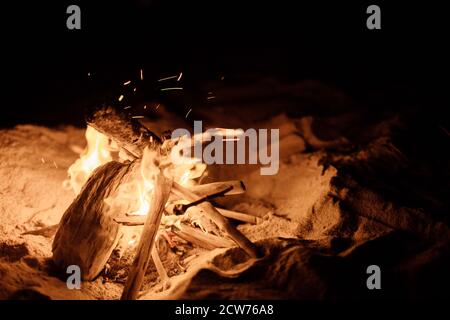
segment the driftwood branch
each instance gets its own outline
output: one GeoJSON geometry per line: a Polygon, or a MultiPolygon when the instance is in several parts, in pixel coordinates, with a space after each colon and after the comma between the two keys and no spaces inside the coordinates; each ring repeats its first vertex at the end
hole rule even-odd
{"type": "Polygon", "coordinates": [[[55,224],[57,225],[53,225],[41,228],[34,230],[27,231],[21,234],[24,235],[37,235],[49,238],[51,238],[57,231],[59,224],[55,224]]]}
{"type": "Polygon", "coordinates": [[[201,247],[205,249],[211,250],[217,248],[225,248],[235,246],[234,242],[225,238],[216,236],[209,233],[206,233],[195,228],[182,224],[177,228],[173,228],[173,232],[179,237],[193,244],[201,247]]]}
{"type": "MultiPolygon", "coordinates": [[[[259,217],[236,211],[220,208],[214,207],[221,215],[227,218],[228,218],[239,221],[252,224],[258,224],[262,222],[264,220],[259,217]]],[[[198,203],[194,206],[187,205],[188,207],[193,209],[197,207],[199,203],[198,203]]],[[[173,213],[177,215],[177,210],[175,207],[173,213]]],[[[203,212],[200,208],[198,209],[202,211],[203,212]]],[[[205,201],[200,201],[203,202],[205,201]]]]}
{"type": "Polygon", "coordinates": [[[217,194],[227,190],[227,191],[223,193],[223,196],[243,194],[246,190],[245,186],[243,182],[239,180],[233,180],[229,181],[215,182],[212,183],[197,185],[189,187],[188,189],[196,194],[201,197],[207,196],[211,194],[217,194]]]}
{"type": "Polygon", "coordinates": [[[52,245],[53,259],[56,265],[64,270],[70,265],[77,265],[81,268],[83,280],[92,280],[101,272],[118,240],[119,226],[114,220],[114,213],[110,211],[104,199],[114,192],[124,179],[126,179],[134,166],[134,164],[127,164],[111,161],[95,170],[82,189],[80,193],[65,212],[60,222],[52,245]]]}
{"type": "Polygon", "coordinates": [[[164,208],[169,196],[172,185],[172,180],[167,179],[161,171],[156,177],[155,186],[151,200],[150,207],[137,250],[124,290],[121,297],[122,300],[135,300],[137,297],[143,281],[144,276],[148,266],[149,260],[157,231],[158,231],[164,208]]]}
{"type": "Polygon", "coordinates": [[[161,260],[157,249],[155,245],[153,248],[151,252],[151,257],[154,263],[159,276],[160,276],[161,281],[163,290],[168,289],[170,286],[170,279],[163,265],[161,260]]]}
{"type": "MultiPolygon", "coordinates": [[[[239,221],[248,223],[253,224],[260,224],[263,220],[262,218],[236,211],[225,209],[220,208],[216,208],[217,211],[225,217],[239,221]]],[[[144,225],[146,218],[146,216],[132,215],[122,215],[113,219],[118,223],[127,226],[135,226],[144,225]]]]}
{"type": "Polygon", "coordinates": [[[118,110],[112,107],[102,107],[86,117],[87,124],[112,139],[122,148],[137,159],[142,157],[143,151],[147,146],[152,149],[157,149],[161,144],[159,137],[143,125],[136,119],[130,117],[125,113],[118,110]]]}
{"type": "Polygon", "coordinates": [[[231,210],[219,208],[216,208],[223,216],[236,220],[252,224],[258,224],[262,222],[264,220],[259,217],[231,210]]]}

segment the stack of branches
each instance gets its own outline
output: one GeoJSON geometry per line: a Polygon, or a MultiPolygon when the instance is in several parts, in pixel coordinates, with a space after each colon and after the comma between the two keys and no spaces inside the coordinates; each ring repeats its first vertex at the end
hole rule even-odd
{"type": "Polygon", "coordinates": [[[183,223],[173,225],[172,230],[177,236],[198,246],[208,249],[238,245],[251,257],[255,258],[259,256],[257,247],[230,222],[229,218],[249,223],[258,223],[260,218],[242,213],[215,207],[210,201],[217,197],[245,193],[244,184],[240,181],[226,181],[186,187],[174,181],[163,173],[161,159],[168,153],[170,144],[162,143],[161,139],[136,120],[131,118],[111,107],[102,107],[87,118],[87,124],[116,142],[128,160],[123,162],[111,161],[97,168],[91,175],[79,194],[65,212],[59,224],[53,243],[53,260],[58,267],[64,269],[71,265],[77,265],[81,268],[83,281],[93,280],[101,272],[120,238],[120,225],[144,225],[143,229],[122,295],[122,299],[137,299],[143,282],[144,275],[151,257],[162,281],[168,284],[168,277],[154,244],[163,215],[183,215],[187,212],[192,216],[206,217],[220,230],[217,235],[206,233],[183,223]],[[104,200],[115,193],[120,185],[132,179],[146,148],[153,150],[157,156],[153,159],[155,166],[160,168],[154,179],[155,186],[151,197],[149,209],[146,216],[133,216],[111,210],[104,200]]]}

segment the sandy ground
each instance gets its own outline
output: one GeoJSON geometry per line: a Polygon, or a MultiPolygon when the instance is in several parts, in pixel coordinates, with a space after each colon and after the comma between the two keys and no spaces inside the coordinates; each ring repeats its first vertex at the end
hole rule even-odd
{"type": "MultiPolygon", "coordinates": [[[[448,226],[434,221],[428,214],[408,205],[399,206],[374,188],[362,185],[357,173],[348,168],[364,168],[365,174],[378,168],[370,161],[382,155],[389,168],[398,162],[387,142],[376,141],[343,153],[331,153],[324,150],[306,150],[306,144],[296,133],[299,124],[282,115],[281,121],[286,125],[284,135],[291,137],[280,144],[287,144],[290,152],[283,152],[279,175],[262,177],[257,169],[244,166],[211,167],[208,179],[239,178],[246,182],[247,194],[221,202],[225,206],[262,217],[264,221],[257,225],[242,224],[238,227],[266,253],[262,259],[249,259],[239,248],[217,249],[210,252],[200,251],[195,258],[185,263],[184,270],[172,277],[170,289],[161,291],[157,279],[142,297],[147,299],[252,298],[351,298],[367,296],[365,267],[377,261],[389,270],[388,278],[394,280],[388,295],[424,295],[416,292],[429,277],[430,270],[439,270],[448,257],[448,242],[436,241],[432,235],[439,234],[439,240],[448,237],[448,226]],[[417,273],[426,274],[418,280],[417,273]]],[[[51,264],[51,250],[52,236],[23,234],[28,231],[57,224],[62,215],[75,196],[71,190],[63,188],[63,182],[67,177],[67,169],[78,157],[78,153],[84,146],[84,129],[65,127],[54,129],[29,125],[23,125],[0,132],[0,271],[0,298],[99,299],[118,299],[124,285],[101,276],[92,282],[82,284],[81,290],[67,290],[63,275],[51,264]]],[[[269,123],[279,122],[281,117],[275,117],[269,123]]]]}

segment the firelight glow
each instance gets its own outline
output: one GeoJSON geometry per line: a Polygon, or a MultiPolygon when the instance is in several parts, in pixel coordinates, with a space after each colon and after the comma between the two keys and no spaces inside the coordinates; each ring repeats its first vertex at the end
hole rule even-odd
{"type": "Polygon", "coordinates": [[[109,139],[104,135],[88,125],[85,135],[88,144],[78,160],[70,166],[68,170],[69,180],[69,184],[76,194],[78,194],[83,186],[86,182],[93,171],[98,167],[112,160],[111,152],[109,151],[113,148],[109,139]]]}
{"type": "MultiPolygon", "coordinates": [[[[132,179],[120,185],[114,193],[104,200],[112,209],[130,215],[135,215],[146,216],[150,208],[150,199],[155,186],[154,181],[155,176],[160,170],[154,161],[159,157],[156,151],[146,148],[144,148],[143,156],[136,164],[136,171],[133,175],[132,179]]],[[[87,181],[92,173],[96,168],[113,160],[112,152],[119,151],[117,146],[109,139],[104,135],[88,125],[85,135],[88,144],[78,160],[69,167],[68,172],[70,178],[67,182],[77,195],[83,186],[87,181]]],[[[165,173],[171,176],[179,183],[185,186],[189,185],[195,179],[201,176],[206,168],[204,164],[195,163],[190,159],[183,164],[178,164],[165,173]]],[[[171,225],[180,219],[177,217],[174,222],[170,219],[164,219],[163,224],[171,225]]]]}
{"type": "Polygon", "coordinates": [[[140,203],[139,208],[137,211],[130,213],[133,215],[147,215],[150,208],[150,204],[149,200],[154,188],[154,184],[153,180],[155,175],[159,169],[153,164],[153,160],[156,156],[157,153],[150,151],[149,147],[144,150],[144,153],[140,167],[140,174],[142,179],[135,181],[135,183],[138,183],[139,203],[140,203]]]}

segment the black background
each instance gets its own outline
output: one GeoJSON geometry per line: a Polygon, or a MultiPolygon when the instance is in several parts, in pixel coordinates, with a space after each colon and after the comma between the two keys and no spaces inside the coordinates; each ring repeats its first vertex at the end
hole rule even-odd
{"type": "MultiPolygon", "coordinates": [[[[0,126],[10,126],[20,123],[37,123],[52,125],[70,123],[82,125],[84,106],[116,97],[120,84],[144,68],[149,88],[158,78],[183,71],[188,86],[194,90],[197,85],[223,75],[238,74],[249,72],[288,78],[297,81],[304,79],[316,79],[338,87],[364,102],[361,107],[370,107],[371,92],[382,92],[382,102],[391,108],[420,106],[427,115],[448,123],[448,49],[447,14],[443,2],[379,1],[340,2],[334,1],[295,2],[291,1],[245,1],[228,1],[224,4],[217,1],[201,2],[142,1],[102,2],[103,1],[20,1],[1,5],[2,94],[0,98],[0,126]],[[66,27],[66,7],[71,4],[78,4],[82,11],[82,30],[69,31],[66,27]],[[382,30],[367,30],[366,25],[366,7],[371,4],[378,4],[382,11],[382,30]]],[[[283,315],[314,316],[327,310],[335,316],[336,306],[308,305],[287,301],[281,308],[283,315]]],[[[359,318],[381,313],[378,304],[340,303],[340,311],[347,316],[355,314],[359,318]]],[[[63,304],[56,314],[64,317],[75,310],[84,313],[87,305],[63,304]]],[[[140,305],[144,316],[150,318],[159,307],[155,301],[154,305],[140,305]]],[[[99,305],[99,315],[108,310],[116,312],[120,309],[111,304],[99,305]]],[[[11,305],[15,312],[35,312],[36,308],[11,305]]],[[[396,305],[401,315],[415,309],[410,305],[396,305]]],[[[129,310],[140,311],[135,303],[120,308],[128,315],[129,310]]],[[[436,306],[425,306],[425,312],[436,311],[436,306]]],[[[48,312],[54,305],[44,305],[48,312]]]]}
{"type": "Polygon", "coordinates": [[[177,301],[170,301],[33,301],[4,301],[0,302],[3,311],[9,309],[19,316],[28,317],[33,316],[37,313],[45,313],[47,318],[64,319],[69,315],[75,318],[90,316],[97,316],[103,318],[111,317],[121,319],[125,318],[166,319],[274,319],[307,319],[317,317],[324,319],[330,319],[342,316],[348,319],[380,319],[391,316],[402,318],[407,317],[426,318],[432,316],[440,316],[444,310],[444,301],[432,301],[408,302],[395,300],[355,301],[346,302],[340,301],[327,302],[309,301],[282,301],[278,300],[272,301],[231,301],[227,302],[213,301],[177,301]],[[197,306],[214,308],[219,310],[219,304],[230,305],[236,305],[253,304],[263,305],[273,304],[275,312],[273,315],[222,315],[209,313],[207,317],[197,316],[186,316],[175,315],[176,308],[183,305],[190,306],[197,306]]]}
{"type": "Polygon", "coordinates": [[[114,2],[70,1],[39,2],[23,1],[2,6],[2,80],[1,126],[9,126],[19,123],[39,123],[54,125],[68,123],[83,124],[83,108],[87,105],[106,101],[117,94],[120,83],[137,74],[144,67],[148,88],[158,78],[183,71],[188,88],[221,76],[252,72],[286,78],[293,80],[315,79],[337,86],[355,97],[367,100],[370,92],[382,92],[389,107],[396,108],[397,104],[421,106],[438,118],[445,118],[448,69],[448,37],[445,12],[442,2],[362,2],[313,1],[308,2],[278,1],[185,1],[181,2],[140,0],[114,2]],[[82,30],[67,30],[66,25],[66,7],[71,4],[79,4],[82,12],[82,30]],[[379,4],[382,14],[382,30],[368,30],[366,26],[366,7],[371,4],[379,4]]]}

